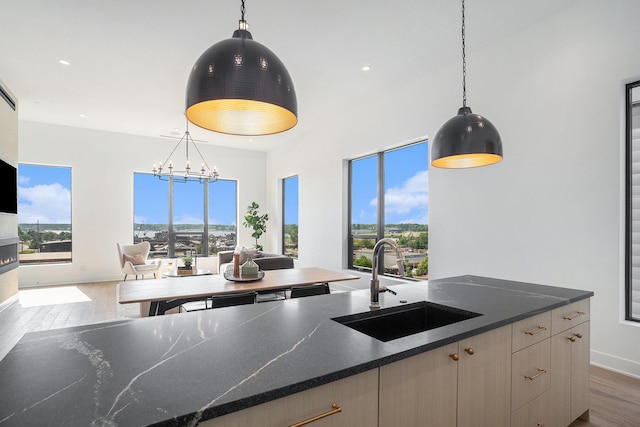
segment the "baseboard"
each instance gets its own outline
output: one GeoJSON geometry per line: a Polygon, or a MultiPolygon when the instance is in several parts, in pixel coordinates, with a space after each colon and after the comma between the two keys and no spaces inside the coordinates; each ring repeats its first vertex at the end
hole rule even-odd
{"type": "Polygon", "coordinates": [[[616,372],[621,374],[640,379],[640,363],[615,356],[592,350],[590,352],[591,364],[596,366],[616,372]]]}
{"type": "Polygon", "coordinates": [[[16,293],[4,301],[0,303],[0,313],[1,313],[7,308],[14,303],[18,301],[18,294],[16,293]]]}

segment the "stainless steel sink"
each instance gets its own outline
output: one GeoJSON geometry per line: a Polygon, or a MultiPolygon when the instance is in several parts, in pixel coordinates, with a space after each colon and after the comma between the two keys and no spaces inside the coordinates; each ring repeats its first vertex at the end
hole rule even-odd
{"type": "Polygon", "coordinates": [[[479,316],[480,314],[425,301],[414,303],[334,318],[332,320],[342,324],[376,339],[386,342],[421,332],[441,327],[479,316]]]}

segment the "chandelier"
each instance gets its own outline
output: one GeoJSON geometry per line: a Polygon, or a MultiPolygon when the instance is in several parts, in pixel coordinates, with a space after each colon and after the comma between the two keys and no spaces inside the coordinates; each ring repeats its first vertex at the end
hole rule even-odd
{"type": "Polygon", "coordinates": [[[188,127],[188,120],[185,133],[173,149],[165,161],[153,165],[153,174],[161,180],[166,181],[172,178],[174,182],[180,182],[185,183],[191,181],[196,181],[202,183],[206,181],[210,182],[214,182],[218,180],[219,174],[217,166],[210,168],[196,145],[189,132],[188,127]],[[181,170],[176,168],[173,163],[172,157],[178,148],[184,142],[185,148],[185,153],[186,161],[184,169],[181,170]],[[189,153],[190,145],[200,158],[201,165],[199,169],[192,168],[189,153]]]}

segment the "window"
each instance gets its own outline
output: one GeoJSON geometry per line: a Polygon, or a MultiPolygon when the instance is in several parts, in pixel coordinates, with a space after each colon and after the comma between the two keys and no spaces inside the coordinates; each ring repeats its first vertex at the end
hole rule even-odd
{"type": "Polygon", "coordinates": [[[298,258],[298,177],[295,176],[283,179],[283,254],[284,254],[296,259],[298,258]]]}
{"type": "MultiPolygon", "coordinates": [[[[377,241],[386,237],[394,239],[399,246],[404,257],[407,269],[405,275],[426,281],[428,274],[428,145],[426,140],[418,143],[356,159],[349,161],[350,191],[349,257],[348,261],[349,269],[370,270],[372,266],[372,250],[377,241]]],[[[394,252],[384,252],[383,274],[398,275],[394,252]]]]}
{"type": "Polygon", "coordinates": [[[35,264],[72,262],[71,193],[71,167],[18,164],[18,184],[19,264],[35,264]]]}
{"type": "Polygon", "coordinates": [[[640,322],[640,81],[626,85],[626,222],[626,307],[625,311],[627,320],[640,322]]]}
{"type": "Polygon", "coordinates": [[[219,180],[211,183],[162,181],[150,174],[142,173],[134,173],[134,242],[149,241],[152,246],[150,256],[157,257],[174,257],[181,256],[189,252],[204,256],[224,250],[234,249],[236,244],[237,192],[237,182],[230,180],[219,180]]]}

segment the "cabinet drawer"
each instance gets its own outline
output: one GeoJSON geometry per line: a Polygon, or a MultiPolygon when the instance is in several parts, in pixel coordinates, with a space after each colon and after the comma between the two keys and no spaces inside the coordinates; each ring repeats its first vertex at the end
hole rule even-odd
{"type": "Polygon", "coordinates": [[[512,352],[516,352],[524,348],[539,342],[550,337],[551,331],[551,312],[546,312],[514,323],[512,329],[512,352]]]}
{"type": "Polygon", "coordinates": [[[547,339],[517,352],[512,355],[512,411],[516,410],[523,406],[538,396],[550,389],[550,340],[547,339]]]}
{"type": "Polygon", "coordinates": [[[515,427],[527,427],[550,426],[552,425],[549,408],[551,403],[551,392],[546,392],[513,413],[511,419],[511,425],[515,427]]]}
{"type": "Polygon", "coordinates": [[[589,298],[552,310],[552,335],[562,332],[588,320],[590,315],[590,298],[589,298]]]}
{"type": "Polygon", "coordinates": [[[315,427],[328,426],[334,427],[361,426],[378,426],[378,368],[359,374],[313,388],[269,402],[216,418],[199,423],[203,427],[277,427],[293,425],[320,416],[325,416],[310,424],[315,427]],[[339,411],[331,405],[335,403],[339,407],[339,411]]]}

